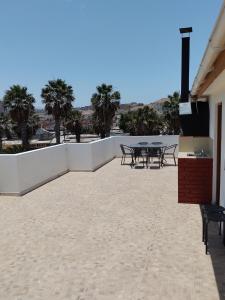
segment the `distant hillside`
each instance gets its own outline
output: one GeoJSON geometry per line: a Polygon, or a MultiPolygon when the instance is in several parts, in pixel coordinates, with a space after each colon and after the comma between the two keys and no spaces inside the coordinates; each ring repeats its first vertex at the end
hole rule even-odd
{"type": "Polygon", "coordinates": [[[163,105],[168,99],[169,98],[163,98],[152,102],[148,104],[138,103],[124,104],[120,105],[120,113],[126,113],[124,112],[131,110],[129,111],[134,111],[140,108],[143,108],[144,106],[148,106],[153,108],[159,112],[160,113],[162,113],[162,109],[163,105]]]}
{"type": "Polygon", "coordinates": [[[162,108],[164,103],[170,99],[167,98],[162,98],[160,99],[155,101],[149,104],[149,106],[153,107],[153,108],[161,113],[162,113],[162,108]]]}
{"type": "MultiPolygon", "coordinates": [[[[135,102],[127,103],[122,103],[120,104],[120,108],[118,112],[119,114],[121,113],[125,113],[128,111],[134,111],[145,106],[148,106],[153,108],[156,110],[160,113],[162,113],[162,107],[166,100],[167,102],[168,98],[162,98],[147,104],[139,103],[135,102]]],[[[90,105],[88,106],[80,107],[76,108],[81,111],[85,114],[89,114],[92,113],[93,109],[94,108],[90,105]]]]}

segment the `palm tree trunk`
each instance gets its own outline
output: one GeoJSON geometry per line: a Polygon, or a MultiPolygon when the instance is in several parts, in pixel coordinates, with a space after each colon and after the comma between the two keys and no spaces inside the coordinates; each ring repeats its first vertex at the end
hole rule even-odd
{"type": "Polygon", "coordinates": [[[27,126],[26,122],[22,122],[21,127],[21,134],[22,146],[24,150],[28,150],[29,149],[29,145],[27,133],[27,126]]]}
{"type": "Polygon", "coordinates": [[[56,144],[60,144],[60,118],[56,117],[58,118],[55,118],[55,130],[56,140],[56,144]]]}
{"type": "Polygon", "coordinates": [[[0,152],[2,152],[2,145],[3,147],[2,143],[3,145],[2,139],[2,135],[0,135],[0,152]]]}
{"type": "Polygon", "coordinates": [[[105,131],[103,129],[100,134],[101,139],[104,139],[106,136],[105,131]]]}
{"type": "Polygon", "coordinates": [[[110,137],[111,125],[111,120],[107,120],[105,126],[105,137],[110,137]]]}
{"type": "Polygon", "coordinates": [[[110,137],[110,130],[107,130],[105,136],[106,137],[110,137]]]}
{"type": "Polygon", "coordinates": [[[80,143],[80,133],[76,133],[76,142],[79,143],[80,143]]]}

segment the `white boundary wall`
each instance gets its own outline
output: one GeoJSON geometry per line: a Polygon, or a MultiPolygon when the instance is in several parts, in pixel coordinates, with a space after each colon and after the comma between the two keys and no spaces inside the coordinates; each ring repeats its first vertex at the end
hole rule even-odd
{"type": "Polygon", "coordinates": [[[21,195],[69,171],[94,171],[106,163],[116,157],[121,157],[121,153],[120,144],[124,144],[128,145],[142,141],[149,141],[147,142],[160,141],[169,145],[178,143],[179,136],[134,136],[115,136],[89,143],[72,144],[72,143],[58,145],[17,154],[0,154],[0,194],[12,194],[21,195]]]}

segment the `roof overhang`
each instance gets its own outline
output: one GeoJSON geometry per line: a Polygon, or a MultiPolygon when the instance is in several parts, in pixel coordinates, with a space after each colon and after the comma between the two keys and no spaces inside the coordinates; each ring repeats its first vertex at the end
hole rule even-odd
{"type": "Polygon", "coordinates": [[[191,94],[194,96],[201,97],[205,91],[213,82],[225,68],[225,0],[223,0],[223,4],[218,18],[211,35],[206,49],[203,57],[197,74],[194,81],[192,88],[191,94]],[[217,60],[220,59],[220,61],[217,60]],[[222,65],[221,63],[222,60],[222,65]]]}

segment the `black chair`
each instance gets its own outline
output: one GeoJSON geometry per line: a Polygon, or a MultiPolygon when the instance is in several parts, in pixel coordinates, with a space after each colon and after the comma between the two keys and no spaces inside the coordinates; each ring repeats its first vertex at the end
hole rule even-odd
{"type": "MultiPolygon", "coordinates": [[[[147,168],[148,164],[148,153],[147,149],[143,149],[141,148],[139,149],[135,149],[135,158],[138,158],[138,162],[140,158],[142,158],[143,166],[143,168],[145,163],[147,168]]],[[[148,142],[139,142],[137,143],[141,146],[145,146],[148,145],[148,142]]]]}
{"type": "MultiPolygon", "coordinates": [[[[222,213],[216,213],[211,212],[206,215],[204,223],[204,239],[206,250],[206,255],[208,252],[208,226],[210,222],[215,222],[220,224],[224,223],[223,224],[223,243],[225,246],[225,232],[224,228],[225,220],[225,215],[222,213]]],[[[221,224],[220,226],[221,229],[221,224]]],[[[220,233],[221,235],[221,230],[220,233]]]]}
{"type": "Polygon", "coordinates": [[[164,162],[168,162],[166,161],[166,157],[171,158],[175,159],[174,160],[175,167],[176,165],[176,159],[175,155],[176,149],[178,145],[176,144],[170,146],[164,147],[162,155],[162,165],[164,165],[164,162]]]}
{"type": "Polygon", "coordinates": [[[120,143],[120,147],[122,152],[121,165],[125,164],[125,160],[128,155],[132,160],[131,164],[135,163],[134,162],[134,150],[131,148],[125,145],[121,144],[120,143]]]}
{"type": "Polygon", "coordinates": [[[148,153],[148,165],[150,160],[153,161],[154,161],[154,158],[157,158],[158,160],[159,168],[161,167],[162,163],[162,150],[159,146],[159,148],[157,147],[153,147],[155,148],[149,148],[148,153]]]}
{"type": "MultiPolygon", "coordinates": [[[[209,204],[201,206],[202,216],[202,241],[205,243],[206,247],[206,255],[208,252],[208,226],[210,222],[217,222],[219,225],[219,235],[221,235],[222,223],[224,223],[225,221],[225,216],[223,213],[225,210],[225,208],[222,206],[221,206],[209,204]]],[[[224,244],[225,242],[225,229],[224,231],[224,244]]]]}

